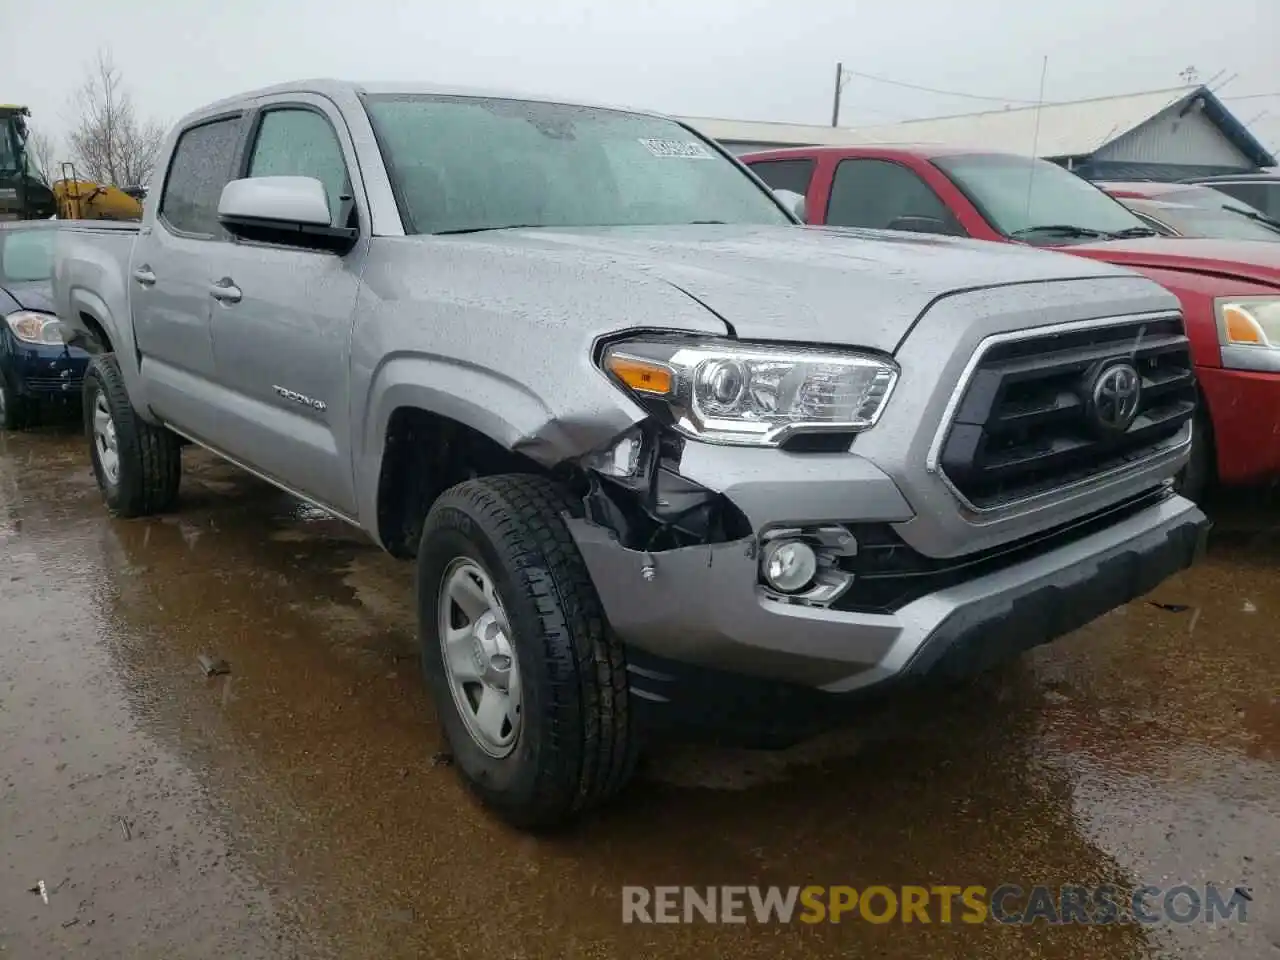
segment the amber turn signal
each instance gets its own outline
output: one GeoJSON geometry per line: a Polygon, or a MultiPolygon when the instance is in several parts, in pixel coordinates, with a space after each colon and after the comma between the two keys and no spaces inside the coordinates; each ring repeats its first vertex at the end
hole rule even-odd
{"type": "Polygon", "coordinates": [[[670,368],[661,363],[621,354],[610,354],[605,358],[604,367],[624,385],[633,391],[656,395],[666,395],[671,392],[673,385],[673,374],[670,368]]]}

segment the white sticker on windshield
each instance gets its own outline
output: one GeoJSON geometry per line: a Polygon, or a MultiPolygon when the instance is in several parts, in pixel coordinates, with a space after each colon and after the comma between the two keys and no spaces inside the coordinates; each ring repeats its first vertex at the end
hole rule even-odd
{"type": "Polygon", "coordinates": [[[660,157],[670,157],[690,159],[711,159],[715,156],[702,144],[696,141],[683,141],[655,138],[641,138],[640,142],[654,155],[660,157]]]}

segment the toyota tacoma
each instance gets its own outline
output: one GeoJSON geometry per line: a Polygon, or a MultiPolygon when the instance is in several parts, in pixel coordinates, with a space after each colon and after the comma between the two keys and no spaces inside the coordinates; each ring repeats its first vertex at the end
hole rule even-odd
{"type": "Polygon", "coordinates": [[[918,676],[964,674],[1063,634],[1144,592],[1194,560],[1207,522],[1171,486],[1188,453],[1196,392],[1177,299],[1153,282],[1118,267],[1051,253],[962,240],[807,228],[744,167],[692,128],[650,113],[438,88],[322,82],[285,85],[219,102],[183,119],[169,137],[141,226],[64,226],[56,250],[56,311],[95,352],[83,395],[92,464],[108,508],[128,518],[176,508],[183,446],[194,442],[360,528],[395,556],[415,558],[421,662],[462,778],[510,822],[536,829],[574,818],[620,788],[646,738],[682,731],[758,745],[784,744],[837,719],[845,704],[918,676]]]}

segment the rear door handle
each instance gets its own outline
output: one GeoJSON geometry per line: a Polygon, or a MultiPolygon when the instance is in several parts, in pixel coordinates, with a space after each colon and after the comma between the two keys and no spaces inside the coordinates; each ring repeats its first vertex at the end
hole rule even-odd
{"type": "Polygon", "coordinates": [[[242,291],[234,284],[230,278],[224,278],[210,286],[209,292],[212,297],[221,302],[228,303],[238,303],[242,298],[242,291]]]}
{"type": "Polygon", "coordinates": [[[155,284],[157,280],[155,273],[148,266],[142,266],[134,271],[132,275],[136,282],[143,286],[151,286],[155,284]]]}

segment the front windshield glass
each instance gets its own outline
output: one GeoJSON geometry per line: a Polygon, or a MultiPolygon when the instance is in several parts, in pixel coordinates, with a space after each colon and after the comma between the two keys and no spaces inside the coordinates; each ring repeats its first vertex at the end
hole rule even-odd
{"type": "Polygon", "coordinates": [[[1157,197],[1147,199],[1157,202],[1190,205],[1218,210],[1225,205],[1230,205],[1246,211],[1256,210],[1244,202],[1207,187],[1189,185],[1182,188],[1161,191],[1157,197]]]}
{"type": "Polygon", "coordinates": [[[1050,162],[1020,156],[972,154],[939,157],[933,161],[969,198],[992,225],[1003,234],[1033,243],[1054,244],[1107,237],[1127,230],[1140,235],[1154,232],[1129,210],[1082,178],[1050,162]],[[1071,235],[1070,228],[1084,235],[1071,235]]]}
{"type": "Polygon", "coordinates": [[[49,229],[0,229],[0,281],[12,283],[48,280],[52,277],[56,231],[49,229]]]}
{"type": "Polygon", "coordinates": [[[411,233],[465,232],[514,226],[565,227],[699,223],[786,224],[791,222],[769,195],[730,161],[691,132],[669,120],[617,111],[540,102],[425,95],[367,96],[366,105],[411,233]]]}
{"type": "Polygon", "coordinates": [[[1235,212],[1220,204],[1215,207],[1135,199],[1127,202],[1134,209],[1170,226],[1182,236],[1189,237],[1248,240],[1280,241],[1280,229],[1249,217],[1245,206],[1238,205],[1246,213],[1235,212]]]}

